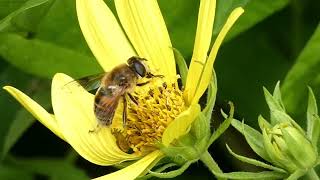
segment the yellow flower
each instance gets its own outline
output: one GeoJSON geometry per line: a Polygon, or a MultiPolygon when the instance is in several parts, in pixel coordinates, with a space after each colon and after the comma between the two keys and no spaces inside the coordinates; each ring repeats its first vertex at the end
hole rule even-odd
{"type": "MultiPolygon", "coordinates": [[[[74,79],[60,72],[54,76],[52,83],[52,103],[54,115],[49,113],[34,101],[20,91],[10,86],[3,87],[43,124],[59,137],[67,142],[83,157],[93,163],[100,165],[112,165],[131,160],[138,160],[131,165],[116,172],[97,178],[98,179],[133,179],[144,173],[165,155],[154,145],[159,141],[165,146],[169,146],[172,141],[187,133],[191,124],[201,111],[198,101],[207,89],[212,76],[213,64],[220,46],[225,36],[236,20],[243,12],[243,8],[236,8],[230,15],[215,41],[208,57],[207,56],[211,40],[216,2],[215,0],[201,0],[200,5],[197,30],[193,54],[186,82],[185,88],[183,92],[177,88],[177,75],[173,50],[165,24],[156,0],[115,0],[115,6],[122,28],[113,14],[103,0],[76,0],[77,12],[81,29],[86,40],[95,57],[106,72],[110,71],[114,67],[125,62],[129,57],[136,56],[147,58],[152,73],[164,75],[164,78],[160,78],[140,89],[136,88],[135,96],[139,98],[138,107],[129,102],[130,111],[126,133],[121,135],[129,142],[120,142],[121,138],[109,128],[105,127],[94,133],[88,133],[89,130],[95,127],[97,123],[93,110],[93,96],[80,86],[70,84],[66,91],[65,85],[74,79]],[[117,146],[121,143],[127,143],[135,152],[129,155],[117,146]],[[146,93],[150,88],[153,93],[146,93]],[[137,130],[137,126],[143,129],[137,130]],[[138,130],[141,135],[137,135],[138,130]]],[[[113,122],[121,121],[121,113],[118,107],[113,122]]]]}

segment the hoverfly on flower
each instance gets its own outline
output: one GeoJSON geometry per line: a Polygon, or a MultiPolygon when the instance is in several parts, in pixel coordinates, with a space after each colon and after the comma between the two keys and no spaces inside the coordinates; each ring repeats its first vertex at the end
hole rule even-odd
{"type": "MultiPolygon", "coordinates": [[[[131,56],[127,61],[127,65],[126,62],[115,67],[109,72],[105,72],[94,75],[84,77],[74,81],[71,81],[78,83],[88,91],[96,90],[94,100],[94,113],[98,122],[97,127],[104,126],[109,127],[112,123],[116,110],[121,99],[123,103],[123,112],[122,116],[123,122],[123,126],[127,125],[126,124],[127,116],[127,99],[129,98],[134,104],[138,105],[137,100],[130,94],[133,93],[136,86],[143,86],[149,83],[151,78],[157,77],[161,78],[164,75],[155,75],[151,73],[150,69],[146,63],[145,64],[146,59],[135,56],[131,56]],[[139,82],[139,80],[144,78],[148,79],[143,82],[139,82]]],[[[89,130],[89,132],[94,132],[95,130],[89,130]]]]}

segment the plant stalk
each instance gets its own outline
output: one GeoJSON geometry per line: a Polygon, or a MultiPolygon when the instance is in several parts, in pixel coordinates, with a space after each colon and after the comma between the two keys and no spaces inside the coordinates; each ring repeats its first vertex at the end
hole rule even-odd
{"type": "Polygon", "coordinates": [[[221,169],[220,169],[218,165],[214,160],[208,151],[206,151],[201,155],[200,159],[207,167],[211,172],[213,174],[217,177],[218,180],[225,180],[224,178],[220,178],[215,175],[218,173],[223,173],[221,169]]]}

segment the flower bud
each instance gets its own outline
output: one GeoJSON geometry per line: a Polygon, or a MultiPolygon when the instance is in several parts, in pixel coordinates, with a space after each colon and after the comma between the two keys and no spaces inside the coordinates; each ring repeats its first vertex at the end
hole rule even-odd
{"type": "Polygon", "coordinates": [[[299,169],[308,169],[312,168],[315,164],[317,159],[317,153],[310,141],[305,135],[305,134],[295,127],[290,123],[284,122],[286,123],[281,123],[277,124],[271,128],[265,127],[262,128],[263,135],[264,139],[264,145],[267,152],[270,158],[274,164],[279,166],[285,169],[290,172],[293,172],[299,169]]]}

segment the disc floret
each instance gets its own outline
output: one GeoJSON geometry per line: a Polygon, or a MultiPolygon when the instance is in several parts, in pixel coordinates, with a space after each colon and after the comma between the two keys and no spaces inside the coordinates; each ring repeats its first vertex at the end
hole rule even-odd
{"type": "Polygon", "coordinates": [[[161,141],[162,135],[166,128],[181,112],[185,110],[185,103],[182,96],[182,92],[179,88],[176,83],[170,84],[169,85],[165,81],[162,85],[150,86],[148,91],[140,92],[134,92],[132,95],[135,100],[134,103],[132,100],[128,105],[128,118],[127,123],[124,129],[123,134],[128,145],[135,153],[143,154],[151,151],[157,149],[156,144],[161,141]]]}

